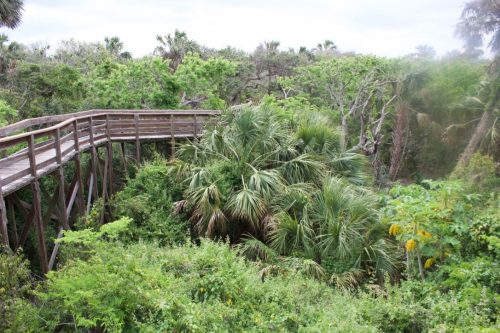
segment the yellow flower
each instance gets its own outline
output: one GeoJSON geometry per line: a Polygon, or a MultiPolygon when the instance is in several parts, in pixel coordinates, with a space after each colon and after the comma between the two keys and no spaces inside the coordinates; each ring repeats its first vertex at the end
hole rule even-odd
{"type": "Polygon", "coordinates": [[[434,257],[427,259],[425,262],[424,267],[425,269],[429,269],[433,264],[435,262],[435,258],[434,257]]]}
{"type": "Polygon", "coordinates": [[[411,239],[406,242],[405,247],[408,252],[410,252],[415,249],[416,245],[416,241],[412,239],[411,239]]]}
{"type": "Polygon", "coordinates": [[[424,230],[419,230],[418,229],[417,234],[425,238],[431,238],[432,234],[424,230]]]}
{"type": "Polygon", "coordinates": [[[204,293],[205,291],[205,287],[204,289],[203,287],[199,289],[201,293],[204,293]]]}
{"type": "Polygon", "coordinates": [[[392,224],[389,229],[389,234],[394,236],[398,234],[400,232],[401,228],[400,226],[396,224],[392,224]]]}

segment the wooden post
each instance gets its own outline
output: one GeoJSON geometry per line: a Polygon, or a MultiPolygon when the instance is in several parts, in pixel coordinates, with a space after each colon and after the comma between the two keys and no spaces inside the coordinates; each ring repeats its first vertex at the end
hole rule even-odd
{"type": "Polygon", "coordinates": [[[107,159],[109,160],[108,165],[109,171],[108,169],[109,179],[109,194],[110,196],[113,192],[113,183],[114,179],[113,168],[113,148],[110,133],[110,128],[109,114],[107,114],[106,117],[106,123],[107,145],[107,159]]]}
{"type": "Polygon", "coordinates": [[[94,186],[94,175],[92,174],[90,174],[89,184],[89,188],[88,195],[87,204],[86,215],[90,214],[92,196],[92,190],[94,186]]]}
{"type": "Polygon", "coordinates": [[[84,190],[84,185],[82,177],[82,171],[80,155],[81,154],[80,149],[79,140],[78,127],[78,123],[76,119],[73,123],[74,141],[74,145],[76,153],[74,160],[75,164],[75,174],[77,182],[75,186],[78,186],[78,190],[77,194],[78,202],[77,200],[78,211],[80,215],[85,215],[84,190]]]}
{"type": "Polygon", "coordinates": [[[139,132],[139,114],[135,114],[134,116],[135,134],[136,155],[136,161],[137,165],[139,165],[141,160],[141,153],[140,149],[141,149],[140,145],[139,132]]]}
{"type": "Polygon", "coordinates": [[[125,142],[121,142],[120,144],[120,148],[121,156],[124,168],[125,174],[128,178],[129,175],[128,171],[128,167],[126,157],[125,142]]]}
{"type": "Polygon", "coordinates": [[[194,125],[194,138],[196,139],[198,136],[198,125],[197,118],[196,114],[193,115],[194,125]]]}
{"type": "Polygon", "coordinates": [[[8,247],[9,245],[9,241],[7,225],[7,215],[5,201],[3,196],[2,187],[2,182],[0,177],[0,230],[3,244],[8,247]]]}
{"type": "Polygon", "coordinates": [[[27,239],[29,231],[33,222],[34,217],[34,213],[33,204],[31,209],[28,213],[20,200],[16,194],[14,192],[13,196],[14,202],[23,216],[23,218],[25,222],[19,241],[18,247],[16,249],[20,247],[24,246],[25,243],[27,239]]]}
{"type": "Polygon", "coordinates": [[[89,141],[91,148],[91,173],[93,178],[93,182],[91,183],[91,187],[88,189],[93,191],[93,197],[98,198],[97,174],[97,154],[95,146],[94,139],[93,117],[91,116],[89,119],[89,124],[90,128],[89,135],[89,141]]]}
{"type": "Polygon", "coordinates": [[[172,113],[170,116],[170,126],[171,144],[171,159],[174,159],[175,155],[175,141],[174,128],[174,124],[173,119],[174,121],[174,116],[172,113]]]}
{"type": "Polygon", "coordinates": [[[33,202],[33,206],[34,218],[38,241],[38,248],[42,272],[45,274],[49,271],[48,270],[47,253],[46,248],[44,230],[43,225],[41,201],[37,170],[34,147],[34,135],[30,135],[28,142],[28,153],[30,164],[30,168],[31,174],[34,179],[32,184],[33,202]]]}
{"type": "Polygon", "coordinates": [[[59,201],[59,220],[60,226],[65,229],[69,230],[68,218],[66,214],[66,207],[65,188],[65,184],[64,171],[62,161],[62,156],[60,142],[60,130],[61,129],[57,128],[55,134],[55,140],[56,160],[58,167],[57,171],[58,179],[59,191],[58,195],[59,201]]]}
{"type": "Polygon", "coordinates": [[[9,206],[10,217],[9,219],[11,223],[12,229],[11,233],[13,242],[13,247],[14,249],[18,247],[19,243],[16,221],[14,204],[12,196],[7,197],[7,198],[8,208],[9,206]]]}
{"type": "Polygon", "coordinates": [[[103,179],[102,186],[103,210],[102,208],[100,219],[100,224],[102,225],[104,221],[104,213],[106,208],[106,204],[110,202],[106,199],[108,198],[107,188],[108,174],[109,164],[109,160],[110,159],[106,158],[105,162],[103,179]]]}

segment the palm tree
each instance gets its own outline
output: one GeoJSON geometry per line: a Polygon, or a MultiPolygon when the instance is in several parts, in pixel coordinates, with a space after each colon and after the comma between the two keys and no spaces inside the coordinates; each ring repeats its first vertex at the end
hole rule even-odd
{"type": "Polygon", "coordinates": [[[461,19],[457,27],[456,33],[465,40],[467,46],[477,46],[482,44],[483,40],[486,36],[491,36],[488,45],[494,53],[500,51],[500,1],[496,0],[473,0],[466,3],[466,4],[462,12],[461,19]]]}
{"type": "Polygon", "coordinates": [[[165,59],[170,59],[170,67],[174,72],[181,62],[185,55],[189,52],[199,52],[200,47],[195,41],[188,39],[186,32],[180,31],[176,29],[173,35],[169,34],[166,36],[157,35],[157,40],[160,44],[155,50],[155,52],[165,59]]]}
{"type": "Polygon", "coordinates": [[[117,56],[118,56],[122,49],[123,49],[124,43],[116,36],[112,36],[114,37],[105,37],[104,42],[105,40],[105,47],[112,55],[117,56]]]}
{"type": "Polygon", "coordinates": [[[457,167],[463,167],[468,164],[472,156],[477,150],[490,129],[492,129],[491,124],[494,124],[495,113],[498,113],[498,105],[500,98],[500,58],[498,54],[500,50],[500,0],[472,0],[466,4],[462,13],[461,20],[457,26],[457,33],[466,41],[466,45],[480,45],[486,36],[491,36],[488,46],[495,54],[495,58],[490,65],[488,83],[487,91],[487,96],[484,102],[484,111],[480,120],[474,132],[462,154],[457,164],[457,167]]]}
{"type": "Polygon", "coordinates": [[[383,274],[392,272],[395,266],[394,246],[386,241],[384,233],[385,227],[379,222],[376,210],[376,197],[367,190],[348,184],[344,180],[334,177],[328,177],[321,188],[313,193],[298,218],[287,215],[281,216],[271,234],[271,240],[270,247],[279,254],[289,255],[293,254],[300,257],[311,260],[323,266],[329,282],[340,287],[351,287],[367,276],[367,272],[373,272],[380,278],[383,274]]]}
{"type": "Polygon", "coordinates": [[[263,107],[224,112],[219,121],[206,131],[200,140],[182,145],[178,151],[175,171],[178,178],[185,186],[184,200],[177,203],[178,211],[184,212],[199,235],[215,238],[229,238],[233,244],[246,239],[245,248],[259,258],[266,257],[269,261],[262,274],[291,267],[316,277],[334,279],[336,285],[350,285],[364,276],[367,268],[379,273],[389,271],[392,266],[388,248],[383,242],[384,234],[374,209],[375,201],[371,194],[354,184],[366,184],[366,178],[363,174],[365,156],[354,152],[340,153],[339,134],[324,116],[312,115],[305,116],[293,126],[282,121],[273,110],[263,107]],[[345,262],[345,266],[337,267],[334,263],[339,260],[345,262]]]}
{"type": "Polygon", "coordinates": [[[0,27],[4,26],[12,29],[16,28],[19,24],[21,20],[22,13],[23,7],[23,0],[0,0],[0,27]]]}

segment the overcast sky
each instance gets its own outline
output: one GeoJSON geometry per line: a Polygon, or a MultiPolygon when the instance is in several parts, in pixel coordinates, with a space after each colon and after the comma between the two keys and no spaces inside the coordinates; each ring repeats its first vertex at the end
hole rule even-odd
{"type": "Polygon", "coordinates": [[[461,47],[461,41],[454,36],[454,30],[464,4],[464,0],[312,0],[306,1],[284,0],[211,0],[207,1],[175,0],[31,0],[25,0],[25,9],[21,25],[15,30],[1,28],[0,32],[5,33],[13,40],[28,44],[41,42],[55,47],[62,40],[72,38],[83,41],[102,41],[105,36],[118,36],[125,44],[125,48],[135,56],[150,54],[157,44],[155,36],[159,34],[167,34],[177,29],[186,31],[189,37],[209,47],[221,48],[229,45],[249,51],[265,40],[279,40],[282,48],[306,46],[313,47],[320,41],[327,39],[333,40],[342,51],[352,51],[387,56],[399,56],[413,52],[417,45],[427,44],[435,48],[439,55],[461,47]]]}

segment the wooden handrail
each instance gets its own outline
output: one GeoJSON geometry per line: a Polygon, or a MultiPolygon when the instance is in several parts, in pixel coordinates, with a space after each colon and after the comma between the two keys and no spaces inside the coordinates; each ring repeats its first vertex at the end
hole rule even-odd
{"type": "MultiPolygon", "coordinates": [[[[54,125],[54,117],[38,117],[36,123],[43,126],[49,124],[51,126],[0,138],[0,151],[6,152],[10,148],[8,155],[4,154],[0,159],[0,186],[4,186],[4,192],[10,193],[20,186],[31,181],[27,176],[36,177],[53,171],[55,167],[64,164],[70,159],[84,151],[91,150],[95,147],[116,141],[126,141],[135,142],[136,150],[136,159],[139,164],[141,159],[140,148],[140,140],[171,140],[171,152],[174,152],[175,140],[179,138],[198,138],[201,127],[208,117],[219,115],[221,111],[155,110],[90,110],[56,118],[63,120],[54,125]],[[26,168],[26,162],[30,167],[26,168]]],[[[32,123],[28,120],[0,129],[4,133],[11,133],[15,130],[32,123]]]]}
{"type": "Polygon", "coordinates": [[[48,116],[26,119],[0,128],[0,137],[4,137],[16,132],[20,131],[33,126],[38,126],[51,123],[61,122],[71,118],[88,116],[92,115],[94,116],[107,113],[112,114],[118,113],[125,114],[133,114],[137,113],[144,114],[150,113],[161,114],[184,114],[195,113],[199,115],[216,115],[220,113],[220,111],[214,110],[158,110],[121,109],[94,109],[90,110],[59,115],[48,116]]]}
{"type": "MultiPolygon", "coordinates": [[[[107,115],[118,116],[124,116],[140,114],[146,116],[173,115],[207,115],[207,116],[220,114],[220,111],[206,110],[185,111],[171,110],[90,110],[93,112],[85,111],[61,116],[67,116],[71,115],[71,117],[67,117],[61,122],[52,126],[7,137],[6,135],[34,125],[33,123],[30,123],[31,119],[26,120],[0,128],[0,143],[6,143],[10,141],[23,141],[21,140],[30,136],[30,135],[39,136],[43,134],[51,134],[51,132],[61,128],[76,120],[86,119],[90,117],[106,117],[107,115]]],[[[59,116],[51,116],[47,117],[33,118],[39,120],[46,120],[43,122],[37,122],[37,125],[56,122],[52,119],[59,116]]]]}
{"type": "MultiPolygon", "coordinates": [[[[4,198],[21,188],[30,185],[32,192],[32,207],[29,215],[24,213],[25,224],[20,238],[16,237],[18,231],[14,231],[13,240],[16,248],[23,245],[33,224],[36,231],[40,264],[43,274],[53,267],[59,246],[54,246],[49,260],[46,246],[44,230],[45,226],[42,209],[39,179],[50,174],[56,175],[58,186],[53,196],[54,200],[50,205],[50,209],[58,208],[58,235],[61,231],[70,229],[69,219],[74,202],[77,202],[78,214],[85,215],[84,187],[86,183],[82,174],[81,153],[90,152],[87,209],[88,213],[93,198],[97,199],[100,191],[105,205],[113,191],[113,142],[119,141],[123,145],[126,141],[135,142],[137,164],[141,163],[141,140],[170,140],[170,153],[174,154],[176,139],[197,138],[203,125],[209,117],[219,115],[221,111],[198,110],[194,111],[182,110],[90,110],[77,113],[28,119],[5,127],[0,128],[0,153],[9,152],[0,156],[0,235],[5,245],[9,246],[9,231],[7,227],[7,216],[4,198]],[[75,164],[74,178],[67,192],[66,180],[64,174],[64,165],[73,160],[75,164]],[[104,145],[106,150],[104,168],[100,167],[98,149],[104,145]],[[98,189],[98,172],[101,176],[102,191],[98,189]],[[34,126],[43,128],[31,130],[34,126]],[[25,133],[18,132],[30,128],[25,133]]],[[[104,217],[104,209],[101,214],[101,223],[104,217]]],[[[12,207],[10,213],[16,215],[12,207]]],[[[126,161],[124,152],[122,158],[126,161]]],[[[10,219],[15,222],[15,216],[10,219]]]]}

